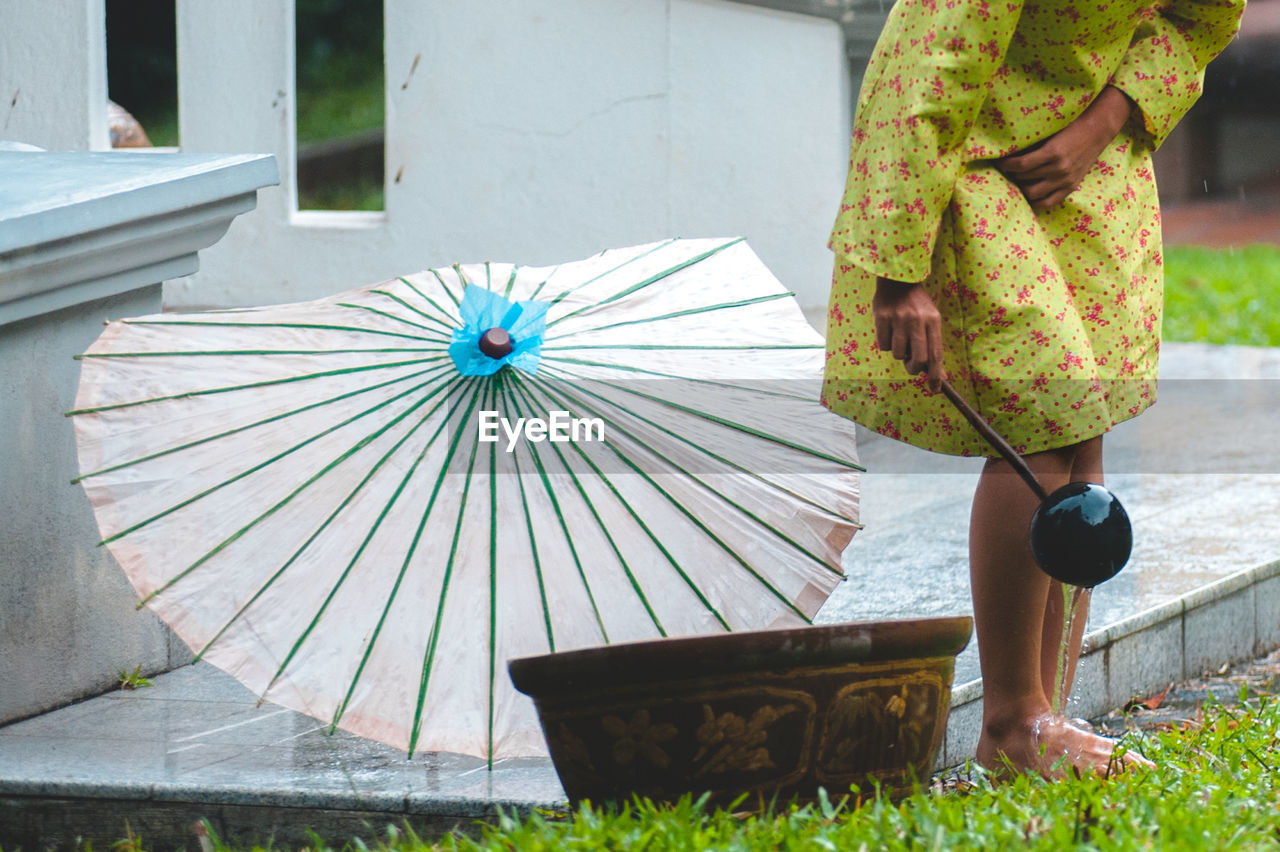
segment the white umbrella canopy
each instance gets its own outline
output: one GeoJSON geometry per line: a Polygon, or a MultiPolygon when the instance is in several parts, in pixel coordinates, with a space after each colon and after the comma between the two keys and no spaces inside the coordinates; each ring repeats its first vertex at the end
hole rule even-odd
{"type": "Polygon", "coordinates": [[[495,759],[547,753],[531,700],[513,690],[504,670],[509,658],[629,640],[807,624],[840,579],[840,554],[856,529],[858,470],[852,425],[817,402],[824,346],[792,298],[741,240],[670,240],[545,269],[488,263],[430,270],[308,303],[192,314],[166,314],[113,322],[85,355],[74,415],[81,475],[103,539],[141,597],[195,652],[269,700],[407,751],[449,751],[495,759]]]}

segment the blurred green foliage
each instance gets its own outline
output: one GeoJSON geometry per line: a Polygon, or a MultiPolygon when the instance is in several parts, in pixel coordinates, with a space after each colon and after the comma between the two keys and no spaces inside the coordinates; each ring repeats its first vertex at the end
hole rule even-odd
{"type": "Polygon", "coordinates": [[[366,82],[372,70],[381,79],[383,51],[383,0],[296,0],[296,52],[297,82],[300,90],[329,86],[358,87],[366,82]]]}
{"type": "Polygon", "coordinates": [[[1232,249],[1213,249],[1190,246],[1167,246],[1165,252],[1165,302],[1163,335],[1166,340],[1268,346],[1280,346],[1280,245],[1256,244],[1232,249]]]}

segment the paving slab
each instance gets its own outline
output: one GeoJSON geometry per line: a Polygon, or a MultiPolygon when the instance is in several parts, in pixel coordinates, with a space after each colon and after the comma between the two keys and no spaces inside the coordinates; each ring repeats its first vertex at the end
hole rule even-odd
{"type": "MultiPolygon", "coordinates": [[[[498,761],[490,771],[480,759],[438,753],[414,756],[328,728],[315,720],[266,704],[212,666],[197,663],[156,678],[153,688],[114,692],[0,728],[0,847],[73,845],[77,833],[103,843],[123,836],[126,817],[132,831],[166,846],[195,845],[195,820],[207,818],[216,832],[241,842],[302,842],[308,826],[334,841],[385,836],[386,826],[405,822],[428,834],[493,818],[500,808],[524,811],[563,804],[563,793],[548,759],[498,761]]],[[[1161,402],[1137,420],[1119,426],[1107,439],[1108,484],[1126,504],[1135,526],[1135,550],[1128,568],[1094,591],[1081,674],[1068,712],[1089,716],[1117,707],[1133,695],[1196,674],[1187,664],[1213,668],[1241,655],[1264,653],[1280,641],[1280,524],[1280,462],[1272,418],[1280,385],[1280,351],[1170,344],[1164,355],[1161,402]]],[[[818,616],[821,623],[970,613],[966,554],[969,505],[981,460],[934,457],[877,436],[865,435],[860,447],[868,471],[863,481],[863,529],[845,554],[848,577],[818,616]]],[[[973,755],[981,704],[976,648],[972,643],[960,659],[943,762],[955,764],[973,755]]]]}
{"type": "Polygon", "coordinates": [[[388,826],[407,821],[421,832],[443,831],[495,816],[500,806],[521,810],[555,806],[565,798],[548,759],[498,760],[490,770],[482,759],[430,752],[407,760],[403,752],[341,731],[332,734],[318,721],[271,704],[258,705],[256,696],[229,676],[201,662],[154,678],[152,687],[114,692],[0,728],[0,846],[32,839],[23,834],[37,817],[46,842],[70,841],[74,836],[55,819],[74,800],[83,831],[99,831],[98,842],[123,837],[125,817],[135,833],[144,833],[134,813],[147,813],[150,826],[178,827],[189,839],[196,820],[208,818],[217,834],[247,842],[286,838],[296,827],[315,823],[297,820],[299,812],[324,811],[324,825],[339,836],[382,836],[388,826]],[[258,814],[251,834],[245,834],[251,812],[258,814]],[[169,813],[158,823],[160,802],[169,813]]]}

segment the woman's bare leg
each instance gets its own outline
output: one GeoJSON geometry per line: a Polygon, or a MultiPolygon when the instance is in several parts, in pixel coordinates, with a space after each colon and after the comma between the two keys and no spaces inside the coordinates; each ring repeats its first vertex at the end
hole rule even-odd
{"type": "MultiPolygon", "coordinates": [[[[970,529],[971,582],[984,688],[984,719],[976,756],[980,764],[997,771],[1007,766],[1019,771],[1032,770],[1048,775],[1063,757],[1074,770],[1106,772],[1111,758],[1113,742],[1078,729],[1053,716],[1044,676],[1046,655],[1056,661],[1057,648],[1045,646],[1051,580],[1036,566],[1030,550],[1028,528],[1039,500],[1006,462],[991,459],[985,466],[976,491],[970,529]]],[[[1100,437],[1084,444],[1030,455],[1026,460],[1046,491],[1051,492],[1071,480],[1078,460],[1082,471],[1094,453],[1100,461],[1100,437]]]]}

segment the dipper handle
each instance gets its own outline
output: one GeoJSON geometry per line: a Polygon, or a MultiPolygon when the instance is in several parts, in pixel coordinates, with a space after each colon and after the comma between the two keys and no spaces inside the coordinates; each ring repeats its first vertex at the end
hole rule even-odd
{"type": "Polygon", "coordinates": [[[1004,438],[997,433],[955,389],[947,379],[941,379],[941,388],[944,394],[974,427],[1000,454],[1026,482],[1042,502],[1049,497],[1025,461],[1004,438]]]}

